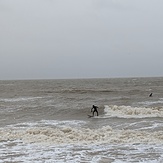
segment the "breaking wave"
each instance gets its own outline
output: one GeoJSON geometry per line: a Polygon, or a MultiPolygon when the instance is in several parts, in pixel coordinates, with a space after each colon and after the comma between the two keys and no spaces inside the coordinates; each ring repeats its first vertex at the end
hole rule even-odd
{"type": "Polygon", "coordinates": [[[0,130],[0,141],[17,140],[21,140],[25,143],[38,143],[44,145],[63,145],[70,144],[77,145],[98,144],[105,144],[110,143],[117,144],[130,143],[132,144],[137,143],[158,144],[162,144],[163,142],[163,131],[149,132],[145,131],[123,130],[117,130],[113,129],[109,126],[105,126],[99,129],[78,128],[68,127],[55,128],[47,127],[36,127],[25,129],[19,129],[21,128],[13,129],[6,129],[0,130]]]}
{"type": "Polygon", "coordinates": [[[151,108],[145,107],[136,107],[128,106],[124,106],[110,105],[112,106],[105,105],[104,107],[105,117],[111,117],[128,118],[140,118],[157,117],[163,117],[163,107],[155,107],[151,108]]]}

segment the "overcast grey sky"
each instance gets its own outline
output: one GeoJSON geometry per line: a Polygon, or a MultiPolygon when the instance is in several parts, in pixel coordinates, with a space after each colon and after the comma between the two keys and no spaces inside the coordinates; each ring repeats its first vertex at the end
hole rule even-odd
{"type": "Polygon", "coordinates": [[[9,79],[42,79],[73,78],[98,78],[129,77],[163,76],[163,0],[0,0],[0,80],[9,79]]]}

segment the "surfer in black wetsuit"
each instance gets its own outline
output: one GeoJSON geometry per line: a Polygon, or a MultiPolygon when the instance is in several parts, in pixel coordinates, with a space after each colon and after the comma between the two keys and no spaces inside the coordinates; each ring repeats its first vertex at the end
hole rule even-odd
{"type": "Polygon", "coordinates": [[[97,108],[99,108],[97,106],[93,105],[91,109],[91,113],[93,110],[93,117],[95,112],[96,112],[98,117],[98,112],[97,108]]]}
{"type": "Polygon", "coordinates": [[[152,97],[153,95],[153,93],[150,93],[149,97],[152,97]]]}

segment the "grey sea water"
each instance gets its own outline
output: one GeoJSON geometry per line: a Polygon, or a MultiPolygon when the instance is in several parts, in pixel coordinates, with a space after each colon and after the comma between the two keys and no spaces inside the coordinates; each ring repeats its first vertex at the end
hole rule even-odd
{"type": "Polygon", "coordinates": [[[163,162],[163,78],[117,78],[115,79],[83,79],[49,80],[0,81],[0,163],[11,162],[17,163],[22,162],[34,162],[38,163],[63,162],[73,163],[82,162],[98,163],[147,162],[163,162]],[[87,117],[93,113],[90,112],[92,105],[98,105],[99,115],[92,118],[87,117]],[[149,97],[150,92],[154,93],[152,97],[149,97]]]}

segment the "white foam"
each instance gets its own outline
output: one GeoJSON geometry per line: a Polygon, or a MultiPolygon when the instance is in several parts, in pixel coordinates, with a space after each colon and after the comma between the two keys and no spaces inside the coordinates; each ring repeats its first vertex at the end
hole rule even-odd
{"type": "Polygon", "coordinates": [[[154,108],[139,107],[123,106],[112,105],[110,106],[105,105],[104,112],[105,110],[105,116],[108,117],[112,117],[129,118],[137,118],[154,117],[163,117],[163,108],[158,107],[154,108]]]}
{"type": "Polygon", "coordinates": [[[159,99],[161,100],[153,101],[147,101],[139,102],[137,103],[145,106],[149,106],[155,104],[163,104],[163,99],[159,99]]]}
{"type": "Polygon", "coordinates": [[[25,101],[39,99],[43,97],[21,97],[19,98],[4,98],[6,99],[1,98],[0,101],[5,102],[16,102],[25,101]]]}
{"type": "Polygon", "coordinates": [[[1,129],[0,132],[1,138],[0,136],[0,141],[9,140],[21,140],[24,142],[31,143],[48,144],[46,145],[53,144],[59,145],[62,144],[81,144],[92,144],[90,143],[98,144],[113,143],[117,144],[122,143],[158,143],[163,144],[163,131],[153,132],[152,133],[147,131],[121,130],[114,130],[109,126],[104,126],[103,128],[97,129],[80,128],[66,127],[53,128],[49,127],[34,127],[25,129],[16,128],[18,129],[1,129]]]}
{"type": "Polygon", "coordinates": [[[33,162],[37,163],[44,162],[54,162],[54,160],[57,162],[68,162],[72,163],[77,162],[88,162],[92,163],[105,162],[113,162],[117,163],[122,162],[155,162],[159,161],[162,162],[163,145],[162,141],[162,137],[163,133],[156,132],[154,133],[133,131],[129,130],[124,131],[122,130],[114,130],[107,126],[103,128],[96,130],[86,129],[76,130],[76,131],[72,128],[63,128],[59,129],[45,128],[32,128],[25,130],[1,130],[0,133],[2,136],[6,136],[5,140],[1,138],[0,145],[3,148],[0,148],[0,154],[1,158],[0,162],[19,162],[23,161],[28,163],[33,162]],[[84,139],[86,138],[87,143],[80,143],[84,141],[81,138],[82,134],[84,139]],[[73,142],[70,143],[70,135],[73,142]],[[155,142],[155,140],[159,144],[151,144],[155,142]],[[44,144],[49,145],[44,147],[44,144]],[[58,134],[58,137],[54,136],[58,134]],[[56,142],[58,138],[59,142],[56,142]]]}
{"type": "Polygon", "coordinates": [[[93,144],[76,146],[72,145],[61,146],[57,146],[54,144],[49,145],[51,146],[45,146],[33,144],[25,144],[20,141],[8,141],[4,142],[0,142],[0,146],[5,148],[0,149],[0,154],[1,158],[0,163],[7,162],[22,162],[22,160],[27,163],[33,162],[37,163],[46,162],[54,162],[54,160],[58,163],[67,162],[71,163],[84,162],[94,163],[105,162],[121,163],[123,162],[127,163],[134,162],[142,162],[147,163],[149,162],[160,163],[163,161],[162,156],[163,150],[162,145],[157,145],[135,144],[132,145],[130,144],[109,144],[97,145],[93,144]]]}

